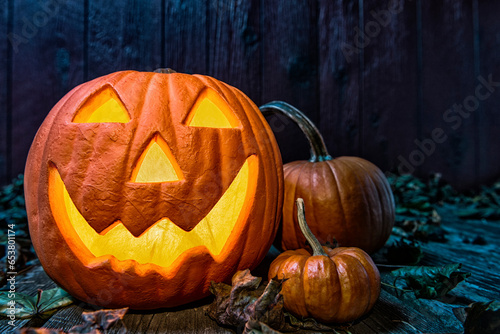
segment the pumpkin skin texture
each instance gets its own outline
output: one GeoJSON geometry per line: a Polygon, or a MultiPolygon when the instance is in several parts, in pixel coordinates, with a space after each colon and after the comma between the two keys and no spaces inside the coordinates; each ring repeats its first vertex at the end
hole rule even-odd
{"type": "Polygon", "coordinates": [[[373,164],[366,160],[355,157],[340,157],[335,159],[321,162],[295,161],[284,165],[285,193],[283,211],[282,248],[287,249],[297,249],[306,247],[306,238],[299,232],[296,209],[292,203],[298,198],[304,198],[306,205],[306,218],[312,231],[323,244],[335,238],[340,246],[358,247],[369,253],[373,253],[384,245],[390,235],[394,222],[395,209],[391,189],[383,173],[373,164]]]}
{"type": "Polygon", "coordinates": [[[294,204],[297,198],[303,198],[306,204],[306,219],[311,230],[322,244],[337,242],[339,246],[360,248],[370,254],[380,249],[389,238],[395,221],[395,203],[389,183],[380,169],[372,163],[362,158],[344,156],[333,159],[328,153],[321,134],[310,120],[297,109],[283,102],[272,102],[260,107],[264,114],[280,113],[296,122],[305,134],[311,145],[312,155],[310,161],[294,161],[284,165],[285,191],[281,233],[278,237],[279,246],[285,250],[306,248],[306,240],[299,228],[296,209],[294,204]]]}
{"type": "Polygon", "coordinates": [[[286,279],[283,283],[281,294],[283,295],[285,308],[296,316],[303,317],[312,317],[321,322],[328,323],[342,323],[354,321],[370,311],[379,297],[381,285],[379,271],[368,254],[359,248],[353,247],[340,247],[332,249],[327,247],[321,247],[316,238],[311,244],[314,250],[313,256],[304,249],[286,251],[278,256],[271,264],[268,276],[269,278],[286,279]]]}
{"type": "Polygon", "coordinates": [[[210,281],[228,281],[238,269],[253,268],[262,260],[274,239],[280,218],[283,195],[283,180],[281,158],[274,136],[257,107],[239,90],[213,78],[201,75],[124,71],[97,78],[74,88],[52,109],[37,133],[28,156],[25,172],[25,191],[30,233],[34,247],[44,269],[53,280],[78,299],[101,306],[115,308],[150,309],[182,305],[209,295],[210,281]]]}

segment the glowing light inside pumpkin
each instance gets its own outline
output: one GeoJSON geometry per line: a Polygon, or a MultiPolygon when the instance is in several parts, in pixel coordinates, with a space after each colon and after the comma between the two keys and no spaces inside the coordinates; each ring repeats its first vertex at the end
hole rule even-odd
{"type": "Polygon", "coordinates": [[[109,86],[102,87],[102,89],[90,96],[76,114],[73,120],[76,123],[102,123],[106,122],[113,123],[126,123],[130,121],[130,117],[124,105],[114,90],[109,86]]]}
{"type": "Polygon", "coordinates": [[[139,183],[172,182],[182,180],[183,176],[182,172],[167,144],[161,136],[156,135],[151,141],[139,159],[137,164],[133,172],[131,181],[139,183]]]}
{"type": "Polygon", "coordinates": [[[240,122],[234,115],[227,104],[218,93],[211,89],[205,89],[199,96],[186,120],[186,124],[190,126],[197,127],[224,128],[236,128],[240,127],[240,122]]]}
{"type": "Polygon", "coordinates": [[[121,261],[132,259],[142,264],[151,263],[164,267],[168,267],[183,253],[195,247],[206,247],[212,256],[216,259],[223,249],[232,233],[239,234],[242,224],[237,223],[247,218],[253,205],[258,177],[258,158],[254,156],[249,156],[227,190],[212,209],[193,230],[186,232],[175,225],[167,218],[162,219],[138,237],[134,237],[122,223],[118,221],[100,234],[91,227],[75,206],[56,167],[52,165],[49,169],[49,199],[51,208],[55,221],[70,247],[76,255],[85,253],[89,250],[95,257],[111,255],[121,261]]]}

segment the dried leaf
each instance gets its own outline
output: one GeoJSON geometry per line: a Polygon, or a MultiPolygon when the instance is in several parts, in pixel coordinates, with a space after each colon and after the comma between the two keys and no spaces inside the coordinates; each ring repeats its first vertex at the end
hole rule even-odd
{"type": "MultiPolygon", "coordinates": [[[[82,324],[74,326],[67,332],[56,329],[38,328],[23,328],[15,333],[24,334],[78,334],[76,333],[85,334],[104,334],[109,332],[108,330],[116,323],[121,321],[128,310],[128,308],[122,308],[124,309],[101,310],[93,312],[83,312],[82,317],[84,321],[82,324]]],[[[125,334],[128,332],[122,322],[122,326],[119,330],[113,329],[113,332],[119,334],[125,334]]]]}
{"type": "Polygon", "coordinates": [[[235,327],[239,329],[245,328],[245,333],[280,333],[276,330],[288,332],[300,329],[322,331],[335,331],[334,328],[322,324],[311,318],[303,319],[298,319],[283,309],[283,297],[279,294],[282,282],[275,279],[272,279],[267,286],[260,286],[261,278],[255,277],[251,275],[249,270],[244,270],[236,273],[233,277],[232,282],[232,286],[222,283],[216,283],[212,282],[210,290],[215,296],[215,300],[209,307],[207,311],[207,315],[222,325],[235,327]]]}
{"type": "Polygon", "coordinates": [[[27,217],[25,206],[23,182],[23,175],[19,175],[18,177],[12,180],[12,183],[0,188],[0,243],[4,244],[8,237],[7,233],[8,229],[15,231],[16,238],[28,238],[29,234],[28,230],[27,217]]]}
{"type": "Polygon", "coordinates": [[[458,211],[458,216],[463,219],[481,219],[500,220],[500,207],[481,207],[476,204],[466,208],[458,211]]]}
{"type": "Polygon", "coordinates": [[[62,331],[63,330],[44,328],[23,328],[16,330],[16,334],[66,334],[66,332],[62,331]]]}
{"type": "Polygon", "coordinates": [[[125,325],[121,321],[128,310],[128,308],[124,308],[120,309],[110,309],[100,310],[92,312],[83,312],[82,317],[84,321],[83,324],[77,325],[71,328],[69,333],[107,333],[108,329],[116,323],[121,323],[122,327],[115,333],[122,334],[126,334],[127,331],[125,325]]]}
{"type": "Polygon", "coordinates": [[[23,270],[26,269],[30,262],[36,258],[29,236],[27,217],[25,206],[23,183],[23,176],[19,175],[17,178],[13,179],[11,184],[0,187],[0,245],[7,245],[8,240],[15,237],[14,249],[0,247],[0,271],[4,273],[0,275],[0,286],[6,285],[6,272],[15,272],[19,273],[23,270]]]}
{"type": "Polygon", "coordinates": [[[433,299],[441,297],[445,295],[454,288],[462,281],[471,275],[470,273],[460,272],[461,264],[450,264],[440,267],[423,266],[415,267],[407,267],[395,270],[390,273],[395,277],[395,283],[401,279],[405,282],[404,288],[408,288],[414,291],[417,298],[433,299]]]}
{"type": "Polygon", "coordinates": [[[438,219],[434,220],[430,218],[419,218],[415,219],[396,219],[395,225],[392,231],[392,235],[396,237],[401,237],[412,240],[416,240],[424,242],[432,241],[439,242],[446,242],[446,232],[441,226],[438,219]],[[438,223],[433,222],[438,220],[438,223]]]}
{"type": "Polygon", "coordinates": [[[250,320],[245,324],[245,327],[243,333],[244,334],[280,334],[282,333],[275,330],[263,323],[258,321],[250,320]]]}
{"type": "Polygon", "coordinates": [[[53,313],[57,309],[73,303],[73,299],[67,292],[60,288],[56,288],[48,290],[38,290],[38,294],[37,309],[39,314],[49,314],[53,313]]]}
{"type": "Polygon", "coordinates": [[[16,319],[22,319],[32,317],[36,312],[36,302],[35,297],[31,297],[24,294],[20,293],[11,294],[10,291],[0,291],[0,316],[7,317],[11,316],[16,319]],[[12,295],[15,295],[15,297],[11,298],[12,295]]]}
{"type": "Polygon", "coordinates": [[[261,278],[252,276],[249,270],[238,271],[232,278],[232,286],[222,283],[216,283],[212,282],[210,290],[216,297],[215,301],[210,305],[207,314],[221,325],[232,326],[238,328],[242,328],[251,320],[258,323],[261,322],[273,328],[280,330],[289,330],[293,329],[285,322],[282,297],[279,293],[281,289],[281,282],[276,280],[271,280],[266,287],[260,286],[261,278]]]}
{"type": "Polygon", "coordinates": [[[12,293],[9,291],[0,291],[0,316],[8,317],[8,316],[13,315],[18,319],[29,318],[34,316],[38,316],[42,318],[47,318],[59,308],[73,303],[72,297],[65,291],[59,288],[55,288],[48,290],[38,290],[37,296],[30,296],[20,293],[12,293]]]}
{"type": "Polygon", "coordinates": [[[444,182],[440,174],[434,174],[425,182],[412,175],[388,175],[388,180],[391,185],[397,206],[401,208],[410,208],[416,210],[418,214],[428,211],[437,204],[441,204],[443,201],[452,202],[456,201],[458,194],[452,187],[444,182]]]}
{"type": "Polygon", "coordinates": [[[489,187],[483,186],[479,192],[472,192],[461,194],[454,190],[451,186],[444,183],[439,174],[436,174],[425,182],[411,175],[388,175],[388,179],[393,191],[396,204],[396,208],[397,220],[403,220],[410,217],[422,220],[422,218],[429,217],[434,220],[432,213],[437,206],[442,206],[445,202],[455,206],[457,215],[461,218],[466,219],[479,219],[500,220],[500,182],[495,183],[494,185],[489,187]]]}
{"type": "Polygon", "coordinates": [[[388,247],[386,255],[387,260],[392,264],[409,265],[415,265],[421,260],[423,256],[423,252],[421,248],[419,243],[414,240],[410,240],[405,238],[401,238],[400,240],[396,241],[388,247]]]}
{"type": "Polygon", "coordinates": [[[478,302],[470,304],[467,308],[456,308],[452,310],[459,320],[463,322],[464,330],[464,334],[489,334],[500,333],[500,301],[491,301],[489,302],[478,302]]]}
{"type": "Polygon", "coordinates": [[[292,325],[299,328],[307,330],[322,331],[331,331],[336,332],[333,327],[317,322],[314,318],[310,318],[300,319],[300,320],[293,315],[285,311],[285,315],[292,325]]]}
{"type": "Polygon", "coordinates": [[[425,242],[431,241],[440,242],[447,242],[446,236],[446,232],[440,225],[427,222],[428,223],[420,225],[418,229],[414,233],[413,237],[418,240],[425,242]]]}

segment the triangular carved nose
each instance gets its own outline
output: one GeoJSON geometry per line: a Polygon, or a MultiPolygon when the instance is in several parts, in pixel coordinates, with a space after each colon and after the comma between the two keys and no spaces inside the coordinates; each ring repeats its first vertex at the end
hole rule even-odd
{"type": "Polygon", "coordinates": [[[139,159],[133,171],[131,181],[137,183],[148,183],[171,182],[182,180],[183,176],[179,166],[165,141],[160,135],[156,135],[151,141],[139,159]]]}

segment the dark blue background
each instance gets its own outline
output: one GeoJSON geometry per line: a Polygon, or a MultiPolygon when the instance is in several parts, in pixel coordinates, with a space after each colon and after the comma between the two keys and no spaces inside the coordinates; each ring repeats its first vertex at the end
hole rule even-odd
{"type": "MultiPolygon", "coordinates": [[[[462,188],[492,181],[500,176],[499,164],[500,92],[496,91],[475,105],[475,89],[481,82],[478,77],[500,81],[500,35],[500,2],[492,0],[384,0],[280,0],[243,0],[195,1],[152,0],[148,1],[48,0],[0,0],[0,183],[4,184],[23,170],[26,156],[35,132],[53,105],[66,93],[80,83],[111,72],[126,69],[153,70],[159,67],[170,67],[180,72],[208,74],[239,88],[259,105],[272,100],[283,100],[301,109],[318,125],[333,156],[356,155],[372,161],[384,171],[395,171],[404,159],[420,175],[441,171],[446,181],[462,188]],[[473,111],[461,117],[456,112],[445,114],[454,104],[472,103],[473,111]],[[442,129],[446,139],[442,142],[431,141],[434,129],[442,129]]],[[[306,141],[293,124],[270,120],[274,125],[285,162],[309,157],[306,141]]]]}

